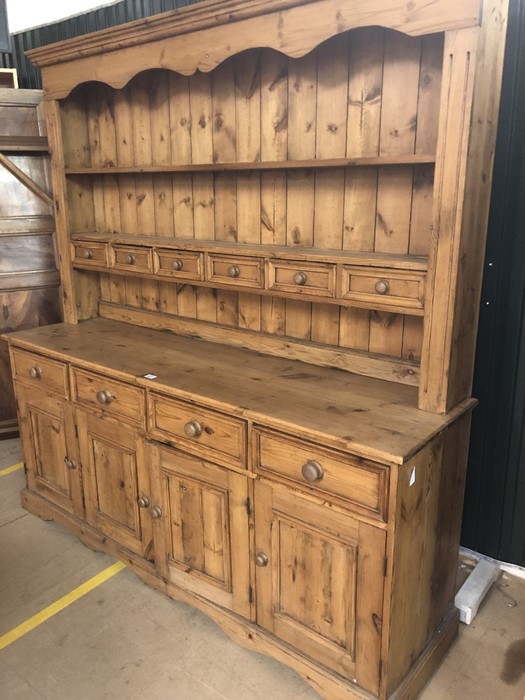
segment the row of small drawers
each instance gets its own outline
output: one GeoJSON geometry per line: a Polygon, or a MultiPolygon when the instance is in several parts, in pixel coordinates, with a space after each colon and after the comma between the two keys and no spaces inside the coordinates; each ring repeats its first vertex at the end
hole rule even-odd
{"type": "Polygon", "coordinates": [[[73,244],[75,265],[85,267],[106,267],[117,270],[150,274],[191,282],[206,282],[246,288],[306,295],[310,297],[329,298],[359,301],[363,303],[385,299],[385,304],[407,309],[423,310],[425,273],[420,271],[384,268],[378,268],[311,261],[307,262],[229,255],[196,251],[166,249],[141,246],[78,241],[73,244]]]}
{"type": "MultiPolygon", "coordinates": [[[[245,420],[151,390],[146,394],[144,389],[82,368],[71,367],[71,398],[80,405],[99,410],[106,416],[121,419],[142,429],[147,428],[150,437],[172,444],[195,454],[204,459],[224,466],[245,469],[248,461],[247,445],[251,443],[254,469],[256,473],[278,480],[359,512],[382,520],[386,519],[388,484],[388,468],[350,456],[327,447],[321,447],[262,426],[254,426],[248,442],[248,424],[245,420]]],[[[13,377],[25,383],[29,382],[69,399],[68,364],[18,349],[13,354],[13,377]]]]}

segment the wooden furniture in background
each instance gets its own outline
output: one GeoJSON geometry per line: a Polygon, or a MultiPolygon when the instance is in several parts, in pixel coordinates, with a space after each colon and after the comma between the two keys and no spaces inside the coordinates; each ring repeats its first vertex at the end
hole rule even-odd
{"type": "Polygon", "coordinates": [[[42,72],[50,142],[65,323],[9,336],[28,474],[22,503],[33,513],[64,523],[88,544],[120,556],[148,583],[207,612],[233,637],[292,666],[326,698],[414,698],[456,637],[458,617],[453,605],[470,412],[473,353],[506,24],[506,3],[440,0],[398,7],[381,0],[269,0],[213,1],[30,52],[42,72]]]}
{"type": "Polygon", "coordinates": [[[18,78],[16,69],[0,68],[0,90],[6,88],[18,88],[18,78]]]}
{"type": "MultiPolygon", "coordinates": [[[[49,160],[47,139],[41,105],[43,92],[36,90],[17,90],[0,88],[0,301],[1,306],[0,331],[6,332],[60,321],[59,275],[55,257],[53,208],[50,195],[49,160]]],[[[15,400],[10,373],[7,343],[0,340],[0,439],[17,435],[17,421],[15,400]]]]}

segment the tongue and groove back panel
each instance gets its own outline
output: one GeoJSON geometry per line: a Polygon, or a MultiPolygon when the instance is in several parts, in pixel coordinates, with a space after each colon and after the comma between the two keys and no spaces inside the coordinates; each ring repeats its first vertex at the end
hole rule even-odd
{"type": "MultiPolygon", "coordinates": [[[[165,70],[150,70],[137,75],[120,91],[97,82],[80,86],[61,104],[71,232],[170,237],[344,251],[429,256],[433,182],[443,55],[443,34],[415,38],[380,28],[363,28],[335,36],[301,59],[291,59],[271,49],[250,50],[225,61],[212,72],[187,77],[165,70]],[[202,164],[349,159],[370,157],[373,164],[345,167],[229,172],[126,173],[93,175],[92,169],[202,164]],[[395,164],[379,165],[372,159],[387,161],[390,156],[395,164]]],[[[91,300],[80,315],[91,316],[97,295],[104,301],[281,336],[412,360],[420,360],[423,324],[421,316],[324,304],[112,274],[78,272],[81,291],[87,282],[92,293],[80,292],[78,301],[91,300]]]]}

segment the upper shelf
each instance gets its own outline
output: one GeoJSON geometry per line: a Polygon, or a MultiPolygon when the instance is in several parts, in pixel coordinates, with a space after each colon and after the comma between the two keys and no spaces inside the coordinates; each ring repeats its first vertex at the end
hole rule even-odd
{"type": "Polygon", "coordinates": [[[130,174],[135,173],[207,172],[236,171],[256,171],[294,169],[380,166],[435,164],[435,157],[431,155],[402,155],[363,157],[347,159],[340,158],[300,160],[241,162],[222,162],[175,165],[99,166],[65,168],[66,175],[130,174]]]}

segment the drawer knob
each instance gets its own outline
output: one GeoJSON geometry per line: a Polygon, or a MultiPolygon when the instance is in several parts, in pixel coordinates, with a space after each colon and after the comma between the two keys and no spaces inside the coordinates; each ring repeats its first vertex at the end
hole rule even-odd
{"type": "Polygon", "coordinates": [[[97,401],[101,404],[105,405],[109,404],[113,401],[113,397],[112,396],[108,390],[99,390],[96,395],[97,401]]]}
{"type": "Polygon", "coordinates": [[[94,259],[93,258],[93,251],[90,249],[85,249],[83,255],[83,257],[88,260],[94,259]]]}
{"type": "Polygon", "coordinates": [[[41,379],[42,375],[42,369],[38,366],[34,366],[29,369],[29,374],[31,378],[36,379],[41,379]]]}
{"type": "Polygon", "coordinates": [[[67,468],[71,470],[75,470],[77,466],[76,461],[66,456],[64,460],[64,462],[67,468]]]}
{"type": "Polygon", "coordinates": [[[156,505],[150,509],[150,514],[153,519],[160,519],[162,516],[162,510],[160,506],[156,505]]]}
{"type": "Polygon", "coordinates": [[[145,508],[149,507],[150,502],[148,497],[146,496],[142,496],[137,499],[137,502],[140,508],[145,508]]]}
{"type": "Polygon", "coordinates": [[[176,271],[181,271],[183,268],[183,264],[184,266],[183,260],[179,259],[177,259],[172,261],[172,269],[176,271]]]}
{"type": "Polygon", "coordinates": [[[376,282],[375,287],[375,291],[379,294],[384,295],[388,293],[390,289],[390,286],[388,281],[383,279],[376,282]]]}
{"type": "Polygon", "coordinates": [[[318,481],[322,479],[324,475],[323,469],[320,463],[314,460],[310,460],[303,465],[301,470],[303,478],[307,481],[312,482],[318,481]]]}
{"type": "Polygon", "coordinates": [[[228,269],[228,276],[232,278],[238,278],[240,275],[240,269],[238,265],[231,265],[228,269]]]}
{"type": "Polygon", "coordinates": [[[293,276],[293,280],[296,285],[301,286],[305,285],[307,281],[308,278],[306,273],[302,271],[298,272],[296,272],[293,276]]]}
{"type": "Polygon", "coordinates": [[[261,567],[266,567],[268,564],[268,560],[269,562],[267,555],[262,552],[260,552],[256,554],[255,560],[256,566],[261,567]]]}
{"type": "Polygon", "coordinates": [[[126,263],[131,265],[135,264],[136,260],[136,256],[135,255],[130,253],[126,257],[126,263]]]}
{"type": "Polygon", "coordinates": [[[184,431],[186,435],[191,438],[200,436],[202,432],[202,428],[200,424],[197,420],[190,420],[184,427],[184,431]]]}

